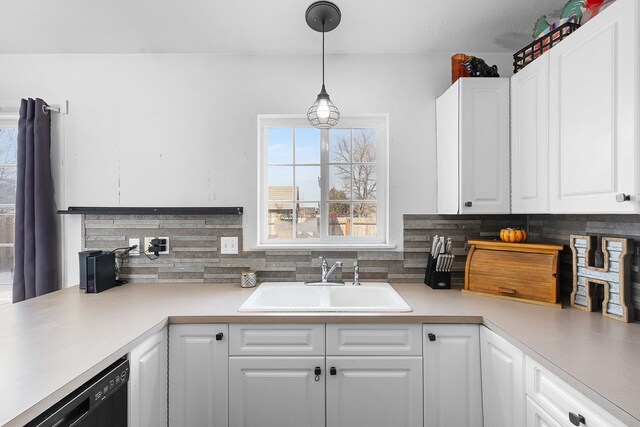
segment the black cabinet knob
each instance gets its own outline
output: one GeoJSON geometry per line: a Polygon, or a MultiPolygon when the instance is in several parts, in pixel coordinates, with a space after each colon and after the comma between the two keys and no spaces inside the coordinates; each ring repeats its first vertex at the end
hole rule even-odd
{"type": "Polygon", "coordinates": [[[571,412],[569,414],[569,419],[572,424],[578,427],[581,423],[582,424],[586,425],[586,421],[584,417],[580,414],[576,414],[571,412]]]}
{"type": "Polygon", "coordinates": [[[330,375],[336,375],[337,373],[337,371],[335,367],[331,367],[330,370],[330,375]]]}
{"type": "Polygon", "coordinates": [[[467,207],[472,207],[472,205],[473,205],[471,201],[468,201],[464,203],[464,206],[467,207]]]}
{"type": "Polygon", "coordinates": [[[218,341],[221,341],[222,340],[224,336],[223,333],[218,333],[215,335],[215,339],[218,341]]]}
{"type": "Polygon", "coordinates": [[[434,342],[432,341],[436,341],[436,337],[435,334],[431,333],[428,333],[428,337],[429,341],[434,342]]]}
{"type": "Polygon", "coordinates": [[[632,200],[631,199],[631,196],[623,193],[616,195],[616,201],[619,203],[632,200]]]}
{"type": "Polygon", "coordinates": [[[316,367],[314,373],[317,376],[321,375],[322,371],[320,367],[316,367]]]}

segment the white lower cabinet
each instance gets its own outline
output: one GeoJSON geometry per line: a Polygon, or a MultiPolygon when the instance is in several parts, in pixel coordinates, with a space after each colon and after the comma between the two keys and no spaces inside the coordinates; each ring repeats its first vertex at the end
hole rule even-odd
{"type": "Polygon", "coordinates": [[[326,399],[327,427],[352,427],[356,426],[379,427],[421,427],[423,423],[422,394],[422,357],[390,357],[386,356],[372,357],[353,356],[353,357],[327,356],[326,361],[327,370],[326,389],[326,399]]]}
{"type": "Polygon", "coordinates": [[[229,357],[229,426],[240,427],[325,427],[325,392],[324,357],[291,356],[279,357],[275,356],[253,357],[229,357]],[[316,376],[316,369],[320,370],[316,376]]]}
{"type": "Polygon", "coordinates": [[[528,398],[533,401],[558,424],[548,424],[554,426],[587,426],[610,427],[621,427],[625,425],[585,396],[560,379],[529,357],[526,357],[526,391],[528,398]]]}
{"type": "Polygon", "coordinates": [[[481,327],[480,335],[481,347],[482,389],[484,417],[484,425],[488,427],[512,427],[525,425],[524,363],[524,356],[521,351],[504,339],[485,327],[481,327]]]}
{"type": "Polygon", "coordinates": [[[163,328],[132,350],[129,355],[130,369],[130,377],[128,385],[129,399],[128,426],[133,427],[154,427],[166,425],[167,421],[167,378],[168,374],[167,359],[167,329],[163,328]]]}
{"type": "Polygon", "coordinates": [[[171,325],[169,331],[169,364],[170,368],[169,381],[169,425],[173,427],[228,427],[228,324],[186,324],[184,325],[171,325]]]}
{"type": "Polygon", "coordinates": [[[482,427],[483,423],[482,408],[482,387],[481,383],[479,325],[439,325],[423,324],[424,368],[424,427],[482,427]]]}
{"type": "Polygon", "coordinates": [[[526,398],[526,414],[527,422],[526,427],[563,427],[557,423],[554,419],[528,396],[526,398]]]}

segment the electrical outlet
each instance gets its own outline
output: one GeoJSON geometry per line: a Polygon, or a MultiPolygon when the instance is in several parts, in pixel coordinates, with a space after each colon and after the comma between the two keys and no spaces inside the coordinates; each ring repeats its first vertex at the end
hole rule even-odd
{"type": "Polygon", "coordinates": [[[161,254],[168,254],[170,253],[169,246],[169,237],[145,237],[144,240],[144,250],[146,254],[153,255],[153,252],[149,252],[149,247],[152,246],[152,240],[155,239],[164,239],[166,242],[166,250],[158,252],[159,256],[161,254]]]}
{"type": "Polygon", "coordinates": [[[221,237],[221,254],[238,254],[238,237],[221,237]]]}
{"type": "Polygon", "coordinates": [[[129,256],[140,256],[140,239],[138,238],[129,238],[129,245],[130,247],[136,245],[137,245],[137,248],[132,250],[129,252],[129,256]]]}

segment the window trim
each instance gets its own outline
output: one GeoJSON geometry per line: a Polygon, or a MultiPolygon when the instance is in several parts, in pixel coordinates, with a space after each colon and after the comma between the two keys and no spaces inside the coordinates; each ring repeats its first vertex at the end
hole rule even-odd
{"type": "MultiPolygon", "coordinates": [[[[11,108],[2,107],[0,110],[0,128],[10,128],[17,129],[19,126],[19,116],[17,109],[11,108]]],[[[14,221],[15,217],[16,204],[0,204],[0,209],[13,209],[14,215],[14,221]]],[[[0,242],[0,248],[15,248],[15,243],[0,242]]],[[[17,168],[17,157],[16,159],[16,163],[8,164],[4,164],[0,165],[0,166],[5,167],[7,166],[17,168]]],[[[0,286],[5,287],[10,286],[10,284],[4,284],[0,283],[0,286]]],[[[15,251],[14,253],[14,263],[15,261],[15,251]]]]}
{"type": "MultiPolygon", "coordinates": [[[[320,227],[321,235],[319,239],[268,239],[266,220],[268,205],[267,161],[268,149],[266,142],[269,128],[278,127],[285,128],[310,127],[305,115],[294,115],[266,114],[257,116],[257,218],[257,243],[256,248],[294,248],[298,249],[331,248],[341,249],[352,248],[388,249],[396,246],[389,244],[389,115],[380,113],[343,116],[336,128],[376,128],[378,133],[377,138],[377,156],[376,161],[377,223],[378,235],[374,237],[356,237],[328,236],[325,223],[329,218],[324,216],[320,227]]],[[[328,146],[327,141],[321,140],[321,211],[325,211],[328,206],[327,194],[329,189],[328,158],[328,146]]]]}

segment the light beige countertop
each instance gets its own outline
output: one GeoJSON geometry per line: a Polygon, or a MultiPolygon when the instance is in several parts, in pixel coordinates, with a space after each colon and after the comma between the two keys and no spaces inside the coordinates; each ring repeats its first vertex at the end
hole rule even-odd
{"type": "Polygon", "coordinates": [[[622,421],[633,426],[640,426],[640,323],[624,324],[600,315],[567,308],[562,310],[465,294],[457,290],[432,290],[423,284],[398,284],[393,286],[413,308],[412,313],[372,314],[332,313],[238,313],[238,306],[254,291],[234,285],[211,285],[167,284],[163,285],[128,285],[98,294],[84,294],[74,287],[0,309],[0,425],[23,425],[169,323],[403,323],[482,323],[505,338],[622,421]]]}

